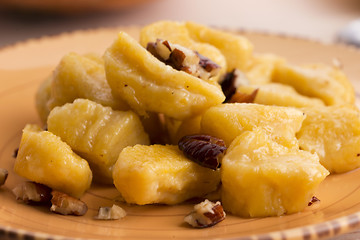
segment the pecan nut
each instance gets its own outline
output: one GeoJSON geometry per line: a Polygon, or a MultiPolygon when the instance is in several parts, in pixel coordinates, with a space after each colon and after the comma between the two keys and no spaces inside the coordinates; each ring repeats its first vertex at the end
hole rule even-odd
{"type": "Polygon", "coordinates": [[[218,138],[212,136],[206,135],[190,135],[182,137],[179,141],[178,144],[179,149],[183,151],[184,155],[188,158],[202,166],[215,170],[220,167],[221,163],[220,162],[227,148],[226,147],[224,141],[218,138]]]}
{"type": "Polygon", "coordinates": [[[226,216],[226,215],[220,202],[213,203],[207,199],[206,200],[194,206],[194,210],[185,217],[184,220],[186,222],[192,226],[196,228],[204,228],[213,226],[218,223],[224,220],[226,216]]]}
{"type": "Polygon", "coordinates": [[[172,44],[165,40],[157,39],[157,42],[149,42],[146,49],[155,57],[159,60],[177,70],[186,72],[196,77],[206,80],[216,75],[220,72],[220,66],[208,58],[202,55],[197,52],[176,44],[172,44]]]}
{"type": "Polygon", "coordinates": [[[210,79],[210,78],[219,74],[221,67],[210,59],[206,57],[195,51],[199,58],[198,77],[202,79],[210,79]]]}
{"type": "Polygon", "coordinates": [[[19,151],[19,148],[15,148],[17,149],[14,149],[12,157],[14,158],[18,158],[17,157],[19,151]]]}
{"type": "Polygon", "coordinates": [[[257,87],[252,93],[248,94],[239,92],[239,91],[232,95],[231,100],[230,98],[229,103],[254,103],[256,97],[259,90],[257,87]]]}
{"type": "Polygon", "coordinates": [[[313,196],[311,200],[309,201],[308,206],[312,206],[312,205],[320,202],[320,198],[319,200],[316,196],[313,196]]]}
{"type": "Polygon", "coordinates": [[[0,186],[4,185],[8,176],[8,171],[6,169],[0,168],[0,186]]]}
{"type": "Polygon", "coordinates": [[[58,213],[64,215],[73,215],[80,216],[85,215],[88,209],[87,204],[82,201],[78,199],[72,197],[64,193],[57,191],[52,191],[52,197],[51,201],[52,205],[50,209],[53,212],[58,213]]]}
{"type": "Polygon", "coordinates": [[[222,90],[225,96],[226,97],[225,102],[229,102],[232,97],[236,92],[236,90],[239,86],[244,85],[248,85],[249,83],[249,81],[243,72],[238,69],[234,69],[234,70],[226,74],[225,75],[222,80],[221,85],[222,90]]]}
{"type": "Polygon", "coordinates": [[[112,207],[100,207],[98,211],[98,215],[94,217],[96,218],[94,219],[105,220],[115,220],[123,218],[126,216],[126,211],[122,208],[117,205],[114,204],[112,207]]]}
{"type": "Polygon", "coordinates": [[[51,195],[51,188],[50,188],[45,185],[38,183],[27,181],[29,182],[24,182],[16,186],[12,191],[14,194],[17,200],[21,201],[27,204],[49,204],[52,196],[51,195]]]}

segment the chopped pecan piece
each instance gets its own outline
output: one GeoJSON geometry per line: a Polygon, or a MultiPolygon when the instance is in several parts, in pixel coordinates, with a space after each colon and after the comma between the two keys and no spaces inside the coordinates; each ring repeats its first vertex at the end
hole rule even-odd
{"type": "Polygon", "coordinates": [[[232,95],[231,100],[230,98],[229,103],[254,103],[256,97],[259,90],[258,88],[253,91],[253,92],[249,94],[238,92],[232,95]]]}
{"type": "Polygon", "coordinates": [[[197,52],[195,52],[199,57],[200,58],[199,65],[200,67],[198,73],[199,71],[199,77],[202,79],[208,79],[212,77],[217,75],[220,71],[220,66],[208,58],[204,56],[197,52]]]}
{"type": "Polygon", "coordinates": [[[308,204],[308,206],[310,206],[316,203],[319,203],[320,201],[320,199],[319,199],[315,196],[314,195],[308,204]]]}
{"type": "Polygon", "coordinates": [[[16,186],[12,191],[16,197],[16,199],[23,202],[27,204],[49,204],[52,196],[51,195],[51,188],[48,187],[42,184],[37,183],[28,181],[29,182],[24,182],[16,186]]]}
{"type": "Polygon", "coordinates": [[[160,43],[158,39],[157,42],[149,42],[146,49],[155,57],[161,61],[164,62],[169,58],[171,51],[171,47],[170,50],[167,46],[167,41],[161,42],[160,43]]]}
{"type": "Polygon", "coordinates": [[[85,215],[88,209],[87,205],[82,201],[78,199],[72,197],[64,193],[56,191],[52,191],[52,197],[51,201],[52,205],[50,209],[53,212],[58,213],[64,215],[73,215],[80,216],[85,215]]]}
{"type": "Polygon", "coordinates": [[[104,220],[115,220],[123,218],[126,216],[126,211],[122,208],[114,204],[112,207],[100,207],[98,213],[98,214],[95,218],[95,219],[104,220]]]}
{"type": "Polygon", "coordinates": [[[196,228],[202,228],[214,226],[216,224],[224,220],[226,216],[226,215],[222,207],[220,202],[218,202],[214,203],[206,199],[206,200],[194,206],[194,211],[193,211],[184,218],[184,221],[188,223],[192,226],[196,228]]]}
{"type": "Polygon", "coordinates": [[[225,102],[228,102],[231,98],[236,92],[236,89],[241,85],[247,85],[250,83],[245,75],[245,74],[238,69],[234,69],[234,70],[226,74],[223,79],[221,83],[222,90],[225,96],[226,97],[225,102]]]}
{"type": "Polygon", "coordinates": [[[189,66],[185,66],[184,63],[186,56],[184,52],[176,48],[175,48],[171,53],[167,61],[168,65],[170,65],[175,69],[187,72],[187,73],[192,74],[192,70],[189,66]]]}
{"type": "Polygon", "coordinates": [[[14,157],[12,158],[17,158],[18,153],[19,149],[20,148],[16,148],[14,151],[12,156],[14,157]]]}
{"type": "Polygon", "coordinates": [[[171,44],[165,40],[157,39],[156,43],[152,42],[148,43],[146,49],[154,56],[159,60],[172,67],[177,70],[186,72],[196,77],[206,80],[218,74],[220,70],[220,66],[216,64],[216,63],[195,51],[193,51],[182,46],[175,44],[171,44]]]}
{"type": "Polygon", "coordinates": [[[217,73],[218,73],[220,69],[219,65],[218,65],[209,59],[202,55],[197,52],[196,52],[200,59],[199,65],[207,72],[217,71],[217,73]]]}
{"type": "Polygon", "coordinates": [[[0,168],[0,186],[4,185],[5,182],[8,176],[8,171],[6,169],[0,168]]]}
{"type": "Polygon", "coordinates": [[[183,151],[184,155],[188,158],[202,166],[215,170],[221,166],[220,161],[224,154],[227,148],[226,147],[224,141],[218,138],[212,136],[206,135],[188,135],[190,136],[185,136],[180,139],[178,143],[179,149],[183,151]]]}

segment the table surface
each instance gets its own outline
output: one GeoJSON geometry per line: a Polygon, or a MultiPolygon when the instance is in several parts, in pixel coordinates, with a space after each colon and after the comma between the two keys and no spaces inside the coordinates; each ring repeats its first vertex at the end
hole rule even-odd
{"type": "MultiPolygon", "coordinates": [[[[61,15],[42,14],[23,11],[9,11],[0,7],[0,48],[9,45],[32,38],[38,38],[45,35],[55,35],[64,32],[69,32],[81,29],[89,29],[107,27],[114,27],[122,25],[144,25],[159,20],[189,20],[208,25],[233,29],[240,29],[295,36],[331,43],[336,41],[337,33],[351,21],[360,17],[360,1],[354,0],[239,0],[184,0],[180,1],[172,0],[156,0],[137,6],[113,11],[83,14],[61,15]]],[[[360,239],[360,230],[333,238],[331,240],[339,240],[360,239]]]]}

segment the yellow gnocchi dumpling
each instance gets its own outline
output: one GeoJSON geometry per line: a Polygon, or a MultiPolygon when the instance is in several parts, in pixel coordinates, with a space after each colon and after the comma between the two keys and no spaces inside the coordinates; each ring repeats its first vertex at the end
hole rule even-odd
{"type": "Polygon", "coordinates": [[[188,118],[182,121],[176,120],[170,118],[166,118],[164,119],[164,123],[169,142],[173,144],[177,144],[181,137],[188,135],[196,134],[200,133],[200,129],[201,115],[199,115],[189,118],[188,118]]]}
{"type": "Polygon", "coordinates": [[[277,65],[286,63],[285,59],[279,56],[272,54],[255,54],[250,60],[248,65],[244,71],[245,74],[248,80],[251,85],[257,85],[269,83],[272,81],[274,71],[275,71],[277,65]]]}
{"type": "Polygon", "coordinates": [[[181,123],[175,134],[172,142],[175,144],[178,144],[178,141],[184,136],[188,135],[199,134],[201,130],[201,120],[202,116],[200,115],[183,120],[181,123]]]}
{"type": "Polygon", "coordinates": [[[70,147],[57,136],[48,131],[44,131],[39,127],[35,125],[26,125],[23,132],[17,157],[14,166],[14,171],[19,175],[32,181],[46,185],[52,188],[78,198],[82,196],[86,190],[90,187],[92,179],[92,173],[86,160],[83,159],[74,153],[70,147]]]}
{"type": "Polygon", "coordinates": [[[320,106],[324,106],[323,101],[317,98],[312,98],[299,94],[294,88],[290,86],[277,83],[267,83],[269,84],[255,85],[242,85],[237,88],[237,92],[248,94],[250,94],[257,89],[257,93],[253,103],[268,105],[284,106],[293,107],[305,107],[320,106]]]}
{"type": "Polygon", "coordinates": [[[168,204],[177,204],[194,197],[202,197],[206,194],[216,190],[220,182],[220,170],[216,171],[203,167],[192,161],[186,158],[176,145],[154,145],[148,146],[140,145],[136,145],[132,147],[127,147],[121,152],[113,170],[113,177],[115,186],[119,191],[127,203],[133,203],[141,205],[157,203],[168,204]]]}
{"type": "Polygon", "coordinates": [[[275,106],[269,106],[257,104],[235,103],[228,104],[223,104],[209,108],[203,115],[201,121],[201,132],[207,134],[217,137],[224,140],[228,147],[234,139],[243,132],[248,130],[252,130],[258,127],[261,127],[271,134],[276,141],[288,147],[298,147],[298,142],[294,134],[298,132],[305,117],[302,111],[294,108],[275,106]]]}
{"type": "Polygon", "coordinates": [[[112,95],[111,90],[107,82],[105,72],[103,59],[94,54],[88,54],[83,56],[75,53],[69,53],[63,57],[53,73],[51,89],[51,96],[47,104],[50,110],[57,106],[61,106],[65,104],[73,102],[75,99],[80,98],[88,99],[106,106],[110,106],[114,109],[121,110],[128,110],[129,108],[123,100],[119,99],[114,99],[112,95]]]}
{"type": "Polygon", "coordinates": [[[288,148],[274,141],[270,135],[264,130],[260,128],[257,128],[252,131],[246,131],[237,137],[232,143],[228,149],[226,154],[222,160],[221,172],[222,190],[222,201],[225,211],[228,211],[235,215],[243,217],[262,217],[277,216],[299,212],[305,208],[315,193],[317,188],[329,173],[319,162],[318,156],[309,152],[300,150],[295,148],[288,148]]]}
{"type": "Polygon", "coordinates": [[[114,94],[117,98],[125,100],[138,114],[145,115],[149,112],[163,113],[167,116],[177,119],[183,119],[200,113],[212,106],[219,104],[224,101],[225,97],[220,87],[216,82],[204,80],[189,74],[184,71],[180,71],[160,61],[144,48],[139,43],[124,32],[119,32],[118,37],[109,49],[107,49],[104,56],[107,80],[114,94]]]}
{"type": "Polygon", "coordinates": [[[288,64],[282,64],[277,66],[273,76],[273,81],[293,86],[299,93],[310,97],[314,97],[322,99],[326,105],[336,105],[349,103],[353,104],[355,100],[355,95],[354,90],[350,82],[345,75],[340,69],[322,64],[315,64],[300,66],[296,66],[288,64]]]}
{"type": "Polygon", "coordinates": [[[300,130],[297,134],[299,140],[299,144],[301,148],[310,152],[317,153],[320,159],[320,163],[328,169],[332,173],[340,173],[349,171],[359,167],[360,165],[360,112],[355,106],[347,105],[337,106],[306,108],[301,109],[305,112],[306,117],[300,130]]]}
{"type": "Polygon", "coordinates": [[[143,127],[139,118],[133,111],[117,111],[113,110],[109,107],[105,107],[89,100],[81,99],[77,99],[73,103],[54,108],[50,113],[47,123],[49,131],[57,135],[82,157],[89,161],[89,163],[94,172],[95,179],[102,182],[112,183],[112,168],[118,157],[121,150],[125,147],[137,144],[149,144],[149,137],[144,131],[143,127]]]}
{"type": "Polygon", "coordinates": [[[242,36],[236,34],[230,33],[224,31],[218,30],[202,25],[192,22],[186,22],[185,25],[192,39],[198,42],[207,43],[215,47],[220,50],[225,57],[227,65],[227,70],[231,71],[236,68],[242,70],[246,69],[247,65],[248,65],[253,53],[253,44],[246,38],[242,36]]]}

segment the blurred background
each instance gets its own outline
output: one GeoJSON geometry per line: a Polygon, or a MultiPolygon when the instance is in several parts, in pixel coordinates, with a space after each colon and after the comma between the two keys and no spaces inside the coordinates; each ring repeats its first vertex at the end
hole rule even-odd
{"type": "Polygon", "coordinates": [[[190,20],[217,27],[290,35],[327,42],[337,41],[339,32],[348,26],[350,22],[360,17],[360,0],[354,0],[0,0],[0,47],[8,45],[31,38],[36,38],[46,35],[54,35],[64,32],[69,32],[81,29],[90,29],[108,27],[114,27],[122,25],[144,25],[157,20],[190,20]]]}

